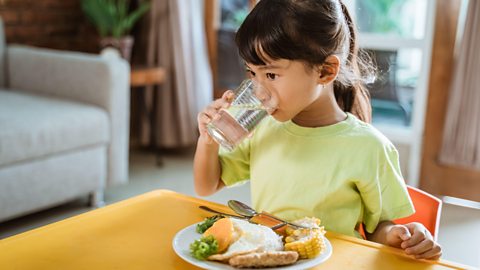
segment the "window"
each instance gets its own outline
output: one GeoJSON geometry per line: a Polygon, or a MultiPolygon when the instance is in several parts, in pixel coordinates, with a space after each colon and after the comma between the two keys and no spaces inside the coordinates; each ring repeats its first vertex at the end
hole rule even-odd
{"type": "Polygon", "coordinates": [[[373,125],[383,132],[392,142],[404,148],[408,148],[404,155],[406,178],[411,180],[410,184],[415,184],[418,176],[424,117],[428,85],[429,69],[431,53],[435,0],[344,0],[359,30],[359,46],[367,52],[378,66],[377,75],[378,80],[369,87],[372,99],[373,115],[373,125]]]}
{"type": "Polygon", "coordinates": [[[412,114],[416,99],[415,92],[424,91],[419,84],[419,77],[425,67],[422,56],[428,42],[425,38],[428,0],[349,0],[348,4],[360,32],[360,46],[370,54],[372,59],[378,66],[377,81],[369,87],[372,96],[373,116],[374,124],[382,125],[388,123],[400,127],[410,128],[412,124],[412,114]]]}
{"type": "Polygon", "coordinates": [[[423,39],[425,34],[426,18],[427,0],[355,0],[353,3],[355,10],[354,15],[357,19],[357,23],[360,31],[364,33],[397,36],[404,38],[423,39]]]}
{"type": "Polygon", "coordinates": [[[418,78],[421,68],[422,51],[418,49],[413,49],[408,48],[404,49],[364,49],[367,51],[377,68],[377,76],[376,80],[369,88],[372,100],[373,118],[374,123],[379,124],[392,124],[397,126],[410,127],[411,121],[415,89],[417,88],[418,78]]]}
{"type": "Polygon", "coordinates": [[[250,1],[246,0],[220,0],[220,24],[217,30],[217,56],[217,78],[216,87],[220,89],[235,89],[245,77],[245,70],[243,62],[239,56],[237,48],[234,40],[236,31],[248,14],[250,1]]]}

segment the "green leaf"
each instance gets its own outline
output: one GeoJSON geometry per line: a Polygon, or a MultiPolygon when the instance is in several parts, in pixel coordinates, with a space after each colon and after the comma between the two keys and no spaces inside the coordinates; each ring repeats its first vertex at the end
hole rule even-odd
{"type": "Polygon", "coordinates": [[[128,11],[129,4],[127,0],[119,0],[118,5],[118,16],[121,22],[122,21],[123,21],[127,15],[128,11]]]}
{"type": "Polygon", "coordinates": [[[139,7],[128,16],[125,21],[125,30],[126,32],[130,31],[130,30],[136,22],[139,19],[149,10],[150,6],[150,4],[148,3],[142,3],[139,7]]]}
{"type": "Polygon", "coordinates": [[[139,8],[129,14],[129,0],[82,0],[81,5],[82,9],[86,16],[97,29],[101,36],[109,36],[120,37],[125,35],[132,28],[134,24],[149,8],[149,3],[144,3],[139,6],[139,8]]]}

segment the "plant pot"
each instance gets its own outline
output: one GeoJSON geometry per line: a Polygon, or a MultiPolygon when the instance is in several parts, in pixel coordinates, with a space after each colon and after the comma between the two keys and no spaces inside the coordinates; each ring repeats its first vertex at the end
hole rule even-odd
{"type": "Polygon", "coordinates": [[[132,49],[134,41],[134,38],[131,36],[125,36],[123,37],[118,38],[112,37],[104,37],[100,39],[100,43],[101,49],[103,49],[107,47],[112,47],[116,49],[120,52],[120,54],[125,60],[130,61],[132,49]]]}

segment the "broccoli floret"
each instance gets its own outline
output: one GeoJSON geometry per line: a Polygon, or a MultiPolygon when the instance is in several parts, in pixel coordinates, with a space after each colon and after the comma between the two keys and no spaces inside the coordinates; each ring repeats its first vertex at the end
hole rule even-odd
{"type": "Polygon", "coordinates": [[[198,224],[197,223],[196,232],[202,234],[209,228],[218,220],[224,217],[220,215],[214,215],[216,216],[208,217],[202,223],[198,224]]]}
{"type": "Polygon", "coordinates": [[[217,253],[218,249],[218,243],[216,239],[211,235],[208,235],[210,236],[200,238],[200,239],[194,241],[190,246],[191,255],[200,260],[206,260],[209,256],[214,254],[217,253]]]}

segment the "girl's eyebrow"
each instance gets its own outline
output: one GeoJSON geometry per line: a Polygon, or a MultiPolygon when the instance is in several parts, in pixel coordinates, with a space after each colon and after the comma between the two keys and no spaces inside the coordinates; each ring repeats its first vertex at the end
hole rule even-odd
{"type": "Polygon", "coordinates": [[[259,69],[281,69],[282,67],[274,65],[267,65],[259,67],[259,69]]]}
{"type": "MultiPolygon", "coordinates": [[[[282,69],[282,67],[277,65],[267,65],[269,64],[261,66],[259,68],[260,70],[269,69],[282,69]]],[[[244,62],[245,67],[249,69],[252,69],[245,63],[244,62]]]]}

